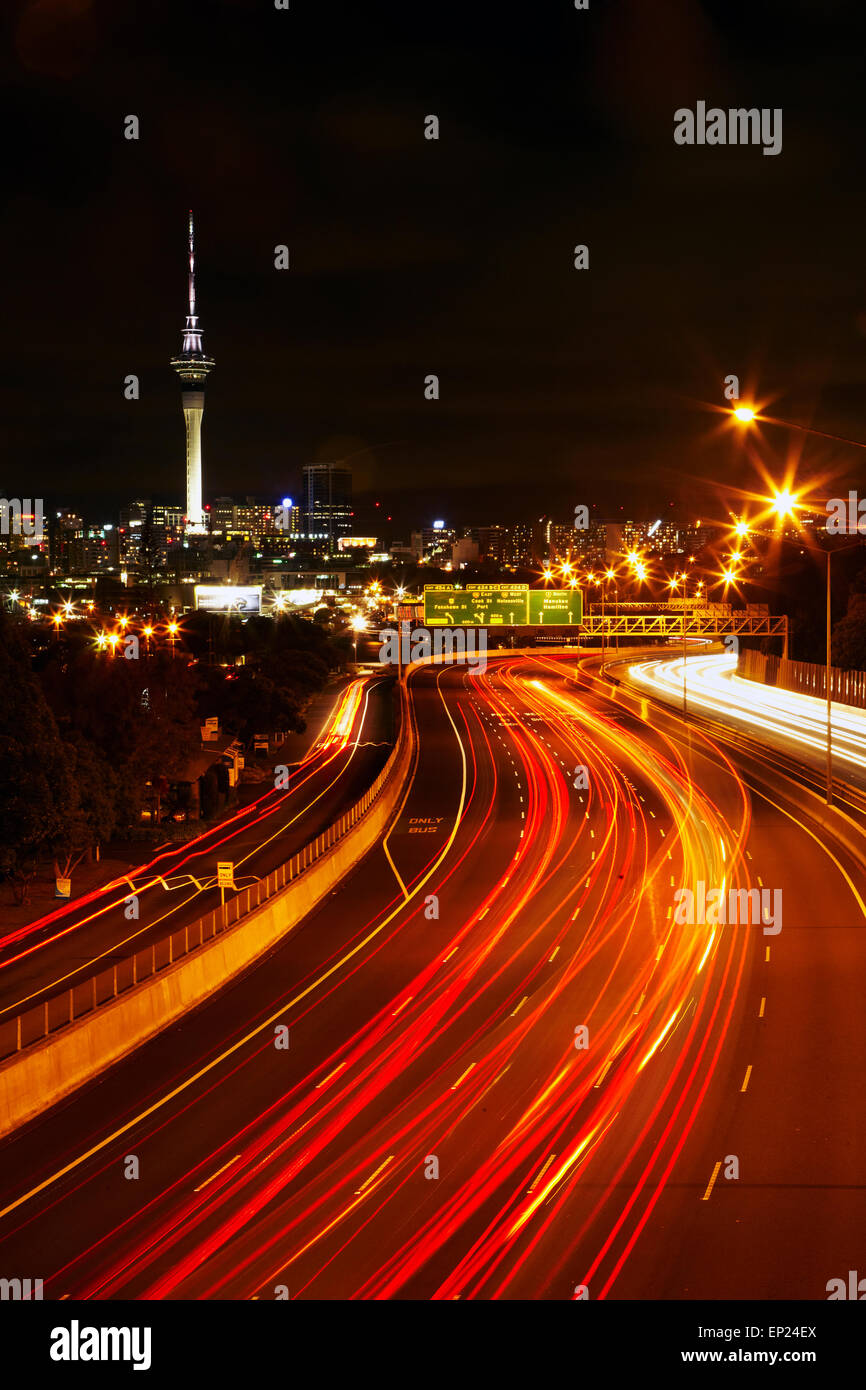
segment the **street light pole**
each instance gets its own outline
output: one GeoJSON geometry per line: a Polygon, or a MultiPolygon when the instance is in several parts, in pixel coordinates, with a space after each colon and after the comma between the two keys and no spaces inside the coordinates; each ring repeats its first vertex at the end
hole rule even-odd
{"type": "Polygon", "coordinates": [[[749,407],[739,407],[734,409],[732,413],[741,423],[749,424],[755,421],[781,426],[788,429],[793,429],[805,434],[813,435],[862,449],[866,448],[866,443],[833,433],[820,430],[801,423],[769,416],[762,414],[749,407]]]}
{"type": "MultiPolygon", "coordinates": [[[[832,765],[832,676],[831,653],[832,620],[831,601],[831,564],[832,550],[828,547],[825,553],[827,566],[826,581],[826,677],[827,728],[826,773],[826,802],[828,806],[833,804],[832,765]]],[[[841,547],[845,549],[854,548],[856,542],[850,547],[841,547]]],[[[845,534],[854,534],[846,530],[845,534]]]]}
{"type": "MultiPolygon", "coordinates": [[[[826,775],[825,798],[827,806],[833,805],[832,742],[832,675],[831,652],[832,622],[831,591],[831,566],[832,550],[829,546],[824,552],[826,559],[826,623],[825,646],[825,686],[827,713],[826,720],[827,727],[826,748],[826,775]]],[[[786,633],[784,656],[787,661],[787,635],[786,633]]],[[[846,529],[842,534],[854,534],[846,529]]],[[[769,536],[764,532],[755,532],[760,535],[769,536]]]]}
{"type": "Polygon", "coordinates": [[[827,713],[827,745],[826,768],[826,801],[828,806],[832,805],[832,739],[831,660],[831,558],[832,552],[829,547],[826,552],[826,687],[827,713]]]}
{"type": "Polygon", "coordinates": [[[683,719],[687,719],[687,689],[686,666],[686,605],[683,597],[682,622],[683,660],[683,719]]]}

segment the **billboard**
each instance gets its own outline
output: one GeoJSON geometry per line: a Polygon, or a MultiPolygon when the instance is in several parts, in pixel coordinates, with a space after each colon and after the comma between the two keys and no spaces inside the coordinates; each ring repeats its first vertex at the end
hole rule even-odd
{"type": "Polygon", "coordinates": [[[194,589],[195,609],[204,611],[223,613],[236,613],[243,616],[256,615],[262,613],[262,598],[263,586],[205,585],[196,585],[194,589]]]}
{"type": "Polygon", "coordinates": [[[445,585],[424,587],[424,625],[429,627],[446,625],[487,627],[506,626],[577,626],[582,621],[582,601],[580,591],[572,588],[562,590],[552,589],[531,590],[526,584],[479,584],[460,589],[445,585]]]}

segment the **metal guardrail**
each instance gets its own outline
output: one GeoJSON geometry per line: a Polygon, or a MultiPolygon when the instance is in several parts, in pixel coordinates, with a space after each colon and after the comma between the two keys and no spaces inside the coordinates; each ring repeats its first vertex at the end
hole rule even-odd
{"type": "Polygon", "coordinates": [[[404,698],[401,729],[387,761],[365,794],[341,817],[285,863],[248,888],[239,890],[225,905],[175,931],[70,988],[0,1022],[0,1060],[4,1060],[40,1042],[166,969],[238,923],[298,878],[352,829],[377,799],[391,775],[406,735],[406,704],[404,698]]]}

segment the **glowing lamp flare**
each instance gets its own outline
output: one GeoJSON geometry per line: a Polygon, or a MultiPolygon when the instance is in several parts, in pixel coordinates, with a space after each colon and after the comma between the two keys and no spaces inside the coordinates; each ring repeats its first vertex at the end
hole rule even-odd
{"type": "Polygon", "coordinates": [[[797,495],[785,490],[776,494],[772,502],[772,507],[774,511],[779,517],[783,517],[793,515],[797,506],[797,495]]]}

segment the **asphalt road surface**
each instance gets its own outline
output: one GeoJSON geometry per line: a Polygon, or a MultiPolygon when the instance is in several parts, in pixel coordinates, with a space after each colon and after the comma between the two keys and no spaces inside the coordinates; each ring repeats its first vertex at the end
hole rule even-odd
{"type": "Polygon", "coordinates": [[[409,679],[421,751],[401,812],[386,838],[284,944],[201,1008],[0,1148],[0,1274],[44,1278],[46,1298],[574,1298],[585,1285],[591,1298],[826,1298],[825,1282],[862,1262],[864,1153],[862,1002],[866,906],[854,806],[828,814],[805,786],[682,723],[676,714],[600,679],[590,664],[546,654],[492,658],[485,673],[430,667],[409,679]],[[683,888],[765,893],[763,921],[751,905],[742,924],[682,920],[683,888]]]}

